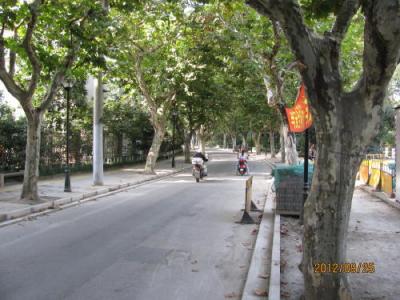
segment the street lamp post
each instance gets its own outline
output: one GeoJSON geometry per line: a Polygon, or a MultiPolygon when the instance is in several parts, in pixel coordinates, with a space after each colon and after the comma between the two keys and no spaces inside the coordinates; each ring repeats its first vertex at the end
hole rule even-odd
{"type": "Polygon", "coordinates": [[[63,84],[64,87],[67,93],[67,97],[66,116],[66,160],[65,173],[65,177],[64,192],[71,192],[70,172],[69,157],[69,149],[70,123],[69,117],[70,105],[70,96],[71,90],[73,83],[71,80],[65,80],[63,84]]]}
{"type": "Polygon", "coordinates": [[[172,141],[172,160],[171,167],[174,168],[175,168],[175,131],[176,125],[177,111],[174,109],[172,113],[173,119],[173,124],[172,141]]]}

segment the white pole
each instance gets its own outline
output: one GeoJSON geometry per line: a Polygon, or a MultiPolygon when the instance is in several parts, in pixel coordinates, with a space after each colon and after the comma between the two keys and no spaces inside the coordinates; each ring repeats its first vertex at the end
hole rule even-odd
{"type": "Polygon", "coordinates": [[[395,186],[396,184],[395,192],[397,201],[400,201],[400,106],[396,106],[398,107],[395,107],[395,125],[396,131],[395,138],[395,163],[396,171],[395,169],[396,175],[396,181],[395,186]]]}
{"type": "MultiPolygon", "coordinates": [[[[102,122],[103,114],[104,93],[103,86],[103,76],[102,72],[99,72],[97,80],[97,87],[95,96],[93,116],[94,125],[93,126],[93,185],[104,185],[104,176],[103,165],[104,161],[103,152],[103,120],[102,122]]],[[[102,0],[101,2],[104,10],[108,13],[108,7],[109,5],[108,0],[102,0]]]]}
{"type": "Polygon", "coordinates": [[[104,96],[103,92],[102,73],[100,72],[98,76],[98,82],[95,97],[94,96],[93,117],[94,122],[93,129],[93,185],[104,185],[103,158],[103,125],[102,121],[104,96]]]}

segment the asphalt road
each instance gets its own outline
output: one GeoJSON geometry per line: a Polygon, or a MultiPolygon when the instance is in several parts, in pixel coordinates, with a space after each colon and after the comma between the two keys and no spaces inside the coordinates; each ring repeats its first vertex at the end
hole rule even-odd
{"type": "MultiPolygon", "coordinates": [[[[255,238],[251,233],[257,225],[240,225],[235,223],[240,217],[244,202],[245,177],[234,176],[235,157],[231,154],[211,154],[212,161],[208,164],[209,176],[204,182],[196,183],[190,172],[185,173],[78,206],[66,209],[0,229],[0,299],[5,300],[108,299],[151,300],[210,299],[223,299],[227,296],[240,295],[243,287],[252,253],[251,248],[255,238]]],[[[266,186],[265,181],[270,171],[265,161],[249,161],[254,178],[253,198],[257,201],[263,200],[266,186]]]]}

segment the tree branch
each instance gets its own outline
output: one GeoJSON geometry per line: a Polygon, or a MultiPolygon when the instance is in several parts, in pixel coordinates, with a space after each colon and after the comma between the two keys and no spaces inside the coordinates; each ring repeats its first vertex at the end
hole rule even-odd
{"type": "Polygon", "coordinates": [[[267,58],[272,62],[274,58],[275,58],[279,51],[281,46],[281,39],[280,28],[279,23],[275,21],[271,21],[273,27],[274,39],[274,44],[270,53],[266,53],[267,58]]]}
{"type": "Polygon", "coordinates": [[[30,14],[31,12],[31,17],[28,23],[26,33],[22,45],[27,55],[29,60],[32,67],[32,74],[29,85],[28,90],[28,94],[30,97],[33,95],[38,84],[41,70],[41,64],[37,56],[33,45],[32,44],[32,40],[33,32],[36,26],[38,15],[38,9],[42,2],[41,0],[36,0],[29,6],[30,14]]]}
{"type": "Polygon", "coordinates": [[[0,79],[4,84],[10,94],[12,95],[23,105],[26,100],[26,92],[19,86],[17,84],[14,80],[12,76],[7,72],[5,64],[5,45],[4,36],[5,26],[3,22],[0,32],[0,79]]]}
{"type": "Polygon", "coordinates": [[[155,100],[153,99],[144,78],[141,63],[142,65],[143,57],[143,53],[140,53],[135,55],[135,70],[136,78],[139,87],[149,106],[152,113],[156,114],[157,110],[157,106],[155,100]]]}
{"type": "Polygon", "coordinates": [[[346,0],[342,5],[331,32],[333,36],[339,44],[340,44],[344,37],[347,31],[349,26],[350,26],[351,20],[356,13],[360,6],[360,1],[358,0],[346,0]]]}
{"type": "Polygon", "coordinates": [[[384,97],[380,97],[380,94],[384,93],[396,67],[400,59],[400,6],[397,0],[381,0],[376,2],[363,1],[363,10],[365,17],[365,37],[363,59],[363,66],[364,72],[360,83],[357,87],[373,101],[373,105],[379,104],[374,98],[383,100],[384,97]],[[382,18],[383,14],[386,17],[382,18]]]}
{"type": "Polygon", "coordinates": [[[259,13],[268,17],[273,21],[278,22],[283,26],[283,30],[293,50],[297,60],[298,60],[303,64],[307,66],[307,70],[310,72],[314,71],[310,66],[316,66],[317,58],[315,46],[317,41],[319,40],[316,34],[309,28],[305,24],[301,12],[301,8],[296,0],[247,0],[246,3],[258,11],[259,13]]]}
{"type": "MultiPolygon", "coordinates": [[[[9,73],[12,78],[14,77],[15,73],[16,56],[16,52],[10,49],[9,58],[9,73]]],[[[17,40],[18,36],[18,35],[17,31],[18,27],[14,29],[14,35],[13,37],[15,41],[17,40]]]]}
{"type": "Polygon", "coordinates": [[[53,100],[61,85],[65,77],[67,71],[72,68],[72,66],[76,57],[76,53],[79,51],[80,45],[78,42],[71,47],[69,51],[65,57],[63,62],[61,66],[58,71],[54,75],[43,101],[41,104],[39,109],[43,111],[47,109],[50,104],[53,100]]]}

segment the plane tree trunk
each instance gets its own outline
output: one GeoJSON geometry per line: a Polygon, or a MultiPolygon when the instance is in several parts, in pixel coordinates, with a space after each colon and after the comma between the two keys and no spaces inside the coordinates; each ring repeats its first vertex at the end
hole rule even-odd
{"type": "Polygon", "coordinates": [[[197,132],[197,139],[198,137],[200,151],[204,154],[205,154],[206,144],[206,133],[203,125],[202,124],[197,132]]]}
{"type": "Polygon", "coordinates": [[[237,141],[236,135],[232,134],[231,136],[232,144],[232,150],[235,150],[236,145],[237,141]]]}
{"type": "Polygon", "coordinates": [[[172,89],[166,93],[157,97],[152,94],[149,87],[144,78],[142,67],[144,56],[155,51],[155,49],[151,49],[146,51],[141,49],[134,55],[133,59],[135,59],[135,73],[137,82],[141,92],[146,102],[150,116],[150,121],[154,130],[154,134],[151,147],[150,148],[146,160],[144,172],[148,174],[155,174],[155,166],[158,158],[161,145],[164,139],[167,121],[167,117],[175,100],[176,92],[172,89]]]}
{"type": "Polygon", "coordinates": [[[298,153],[296,147],[296,139],[295,134],[289,131],[288,124],[284,122],[281,129],[282,130],[283,146],[283,151],[284,155],[282,157],[283,162],[290,165],[297,165],[298,163],[298,153]]]}
{"type": "Polygon", "coordinates": [[[165,133],[165,128],[164,123],[160,122],[157,124],[153,124],[154,134],[152,144],[150,148],[146,159],[146,163],[145,167],[144,172],[148,174],[155,174],[155,168],[156,162],[158,158],[161,145],[164,139],[165,133]]]}
{"type": "Polygon", "coordinates": [[[191,151],[190,153],[191,147],[191,142],[193,135],[193,130],[187,130],[187,132],[185,132],[184,145],[185,152],[184,153],[185,159],[185,163],[191,163],[191,151]]]}
{"type": "Polygon", "coordinates": [[[262,133],[260,132],[258,132],[253,134],[253,139],[256,149],[256,154],[259,155],[261,154],[261,139],[262,133]]]}
{"type": "Polygon", "coordinates": [[[270,146],[271,158],[275,158],[276,157],[275,148],[275,136],[273,131],[271,130],[270,129],[269,136],[270,146]]]}
{"type": "Polygon", "coordinates": [[[39,200],[38,183],[39,172],[40,152],[41,127],[43,114],[35,110],[28,118],[27,137],[26,156],[25,161],[24,178],[22,191],[21,195],[21,199],[37,201],[39,200]]]}

